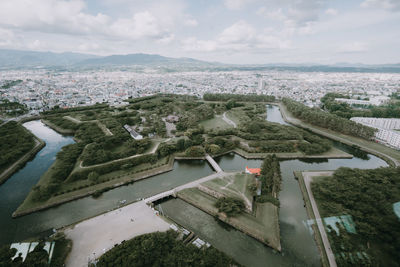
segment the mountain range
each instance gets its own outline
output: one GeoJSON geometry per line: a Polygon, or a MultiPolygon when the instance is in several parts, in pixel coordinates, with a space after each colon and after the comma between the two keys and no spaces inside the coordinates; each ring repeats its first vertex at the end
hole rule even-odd
{"type": "Polygon", "coordinates": [[[136,54],[101,56],[86,54],[66,52],[62,53],[27,51],[0,49],[0,69],[28,68],[66,68],[70,69],[79,68],[93,68],[110,67],[114,68],[118,67],[141,66],[160,67],[165,69],[176,70],[189,70],[198,69],[221,70],[279,70],[308,71],[313,72],[317,71],[326,72],[393,72],[400,73],[400,64],[391,64],[371,65],[361,64],[339,63],[331,65],[310,64],[281,64],[277,63],[273,64],[255,64],[247,65],[227,64],[203,61],[190,58],[174,58],[157,55],[140,53],[136,54]]]}

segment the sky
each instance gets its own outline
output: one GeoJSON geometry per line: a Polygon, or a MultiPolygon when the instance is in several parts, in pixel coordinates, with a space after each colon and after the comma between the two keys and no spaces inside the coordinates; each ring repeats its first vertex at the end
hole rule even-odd
{"type": "Polygon", "coordinates": [[[201,60],[240,64],[304,63],[334,64],[343,62],[373,64],[400,63],[400,0],[153,0],[0,0],[0,49],[10,49],[57,52],[76,52],[100,55],[139,53],[157,54],[170,57],[189,57],[201,60]]]}

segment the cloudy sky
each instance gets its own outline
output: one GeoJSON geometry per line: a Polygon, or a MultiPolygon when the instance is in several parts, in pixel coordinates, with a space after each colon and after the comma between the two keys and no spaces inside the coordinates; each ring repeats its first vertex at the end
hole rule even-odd
{"type": "Polygon", "coordinates": [[[153,0],[0,0],[0,48],[6,48],[26,50],[62,52],[70,51],[103,55],[137,53],[150,53],[173,57],[191,57],[204,60],[231,63],[314,63],[358,62],[371,64],[379,63],[400,63],[400,0],[153,0]]]}

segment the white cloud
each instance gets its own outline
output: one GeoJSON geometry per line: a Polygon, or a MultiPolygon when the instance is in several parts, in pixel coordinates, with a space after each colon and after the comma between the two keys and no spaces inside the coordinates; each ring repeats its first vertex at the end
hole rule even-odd
{"type": "Polygon", "coordinates": [[[198,26],[198,21],[190,16],[185,16],[185,18],[183,20],[184,25],[191,27],[195,27],[198,26]]]}
{"type": "Polygon", "coordinates": [[[325,14],[335,16],[338,14],[338,10],[332,8],[328,8],[330,9],[325,10],[325,14]]]}
{"type": "Polygon", "coordinates": [[[82,12],[86,4],[81,0],[61,1],[51,0],[2,0],[0,3],[0,25],[26,30],[31,30],[47,32],[68,33],[82,34],[96,31],[109,22],[109,17],[99,13],[95,16],[82,12]]]}
{"type": "Polygon", "coordinates": [[[238,10],[242,8],[247,4],[253,2],[253,0],[224,0],[224,5],[229,9],[234,10],[238,10]]]}
{"type": "Polygon", "coordinates": [[[115,20],[108,16],[100,13],[94,16],[84,12],[85,4],[82,0],[73,0],[69,1],[59,0],[0,0],[0,26],[26,31],[32,31],[62,34],[97,36],[108,38],[135,39],[148,38],[162,39],[171,34],[168,28],[171,24],[166,21],[161,21],[158,17],[148,11],[135,12],[130,18],[119,18],[115,20]]]}
{"type": "Polygon", "coordinates": [[[367,43],[361,42],[353,42],[351,43],[343,44],[339,46],[338,52],[343,53],[360,53],[368,51],[368,47],[367,43]]]}
{"type": "Polygon", "coordinates": [[[398,0],[365,0],[361,5],[361,7],[368,8],[382,8],[388,10],[396,11],[400,11],[400,1],[398,0]]]}
{"type": "Polygon", "coordinates": [[[0,47],[3,46],[8,46],[12,44],[14,42],[15,36],[12,30],[4,29],[0,28],[0,47]]]}
{"type": "Polygon", "coordinates": [[[220,51],[222,50],[227,52],[238,51],[242,52],[247,51],[256,52],[260,50],[266,51],[267,50],[286,48],[290,46],[288,41],[284,40],[268,31],[263,32],[257,31],[254,27],[243,20],[240,20],[222,31],[215,40],[198,40],[197,38],[193,37],[184,40],[183,45],[184,50],[189,51],[202,51],[206,52],[215,51],[220,51]]]}
{"type": "Polygon", "coordinates": [[[132,18],[126,19],[119,19],[110,25],[110,30],[109,34],[119,37],[123,37],[131,39],[150,38],[163,38],[168,34],[168,30],[163,28],[157,19],[150,12],[147,11],[134,14],[132,18]]]}

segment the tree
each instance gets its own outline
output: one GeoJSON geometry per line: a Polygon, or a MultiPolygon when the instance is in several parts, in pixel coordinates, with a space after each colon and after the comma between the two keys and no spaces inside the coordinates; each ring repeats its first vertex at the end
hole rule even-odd
{"type": "Polygon", "coordinates": [[[232,217],[237,215],[241,213],[245,208],[244,202],[241,200],[236,198],[228,197],[221,197],[223,198],[219,198],[215,204],[215,207],[217,207],[219,212],[221,212],[225,213],[228,217],[232,217]]]}

